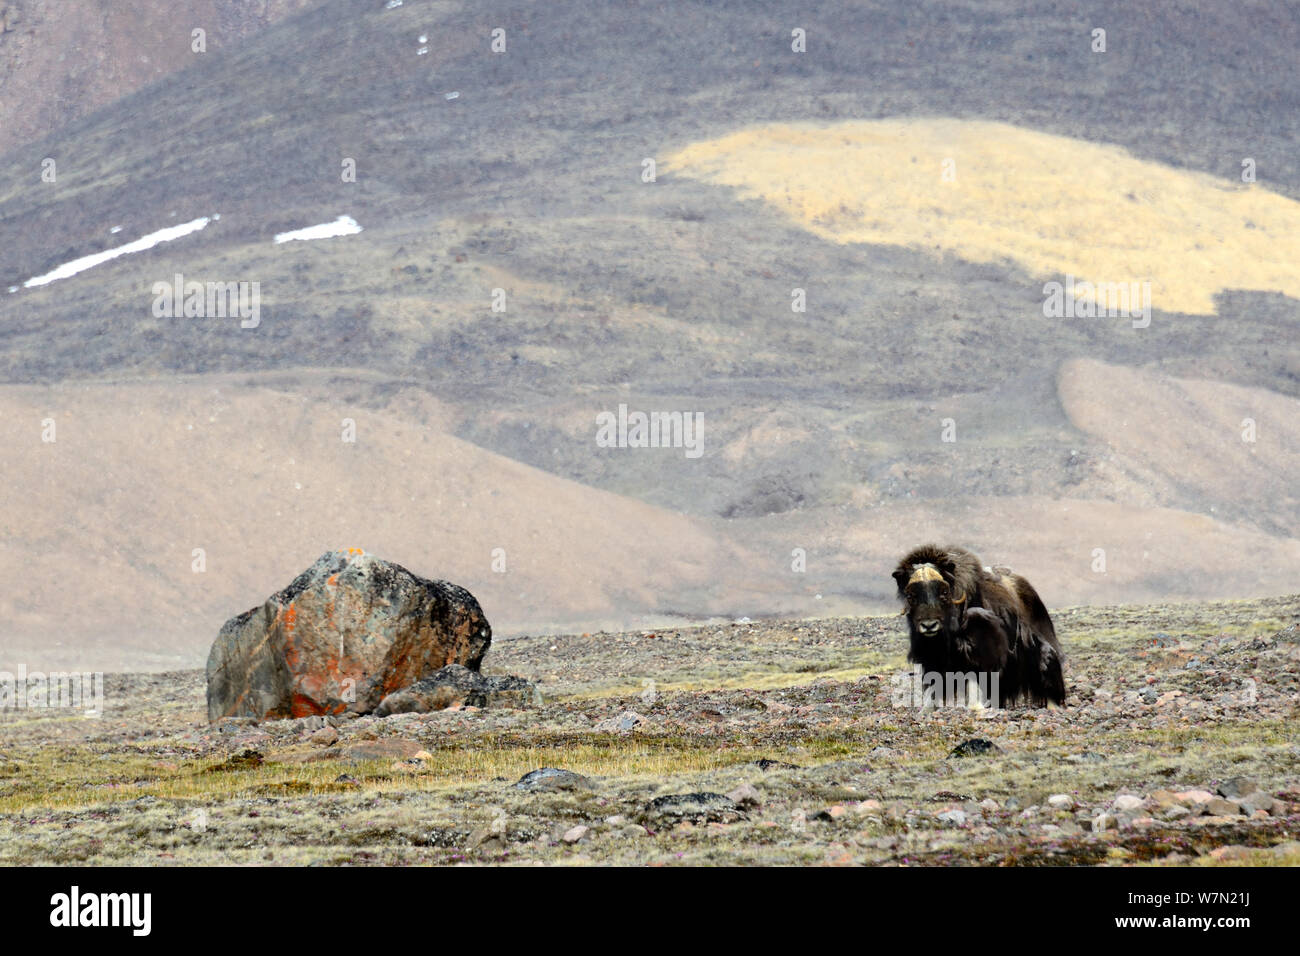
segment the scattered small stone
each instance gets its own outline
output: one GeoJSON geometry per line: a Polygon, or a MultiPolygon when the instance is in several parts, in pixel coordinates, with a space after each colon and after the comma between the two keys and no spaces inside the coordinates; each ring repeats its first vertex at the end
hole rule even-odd
{"type": "Polygon", "coordinates": [[[627,732],[646,723],[647,719],[643,716],[633,711],[626,711],[621,714],[608,718],[597,723],[593,729],[598,732],[606,733],[627,732]]]}
{"type": "Polygon", "coordinates": [[[1103,812],[1095,817],[1090,821],[1092,832],[1100,832],[1117,827],[1117,820],[1115,816],[1103,812]]]}
{"type": "Polygon", "coordinates": [[[989,812],[999,810],[999,803],[991,798],[986,798],[980,802],[979,807],[984,810],[989,812]]]}
{"type": "Polygon", "coordinates": [[[963,826],[967,823],[967,814],[963,811],[958,809],[942,812],[937,815],[937,819],[945,824],[958,827],[963,826]]]}
{"type": "Polygon", "coordinates": [[[758,790],[750,783],[744,783],[727,794],[727,798],[734,802],[738,806],[744,808],[752,808],[761,806],[761,796],[758,790]]]}
{"type": "Polygon", "coordinates": [[[1059,810],[1068,810],[1073,808],[1074,804],[1073,798],[1067,794],[1055,794],[1050,796],[1047,801],[1049,807],[1059,810]]]}
{"type": "Polygon", "coordinates": [[[1117,811],[1131,811],[1136,810],[1142,807],[1144,803],[1143,798],[1130,794],[1121,794],[1114,799],[1113,806],[1117,811]]]}

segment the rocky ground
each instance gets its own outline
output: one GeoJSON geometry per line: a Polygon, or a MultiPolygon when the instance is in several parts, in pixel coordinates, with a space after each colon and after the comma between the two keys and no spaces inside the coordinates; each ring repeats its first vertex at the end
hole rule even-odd
{"type": "Polygon", "coordinates": [[[1248,602],[1064,609],[1055,615],[1069,658],[1067,707],[974,714],[949,708],[924,713],[899,697],[906,641],[897,617],[733,624],[662,631],[521,638],[495,643],[484,662],[485,673],[522,675],[538,683],[542,697],[520,706],[373,717],[206,723],[201,672],[106,676],[104,715],[93,719],[50,709],[0,712],[0,864],[322,864],[487,863],[996,865],[1000,864],[1300,864],[1300,747],[1294,730],[1300,681],[1300,595],[1248,602]]]}

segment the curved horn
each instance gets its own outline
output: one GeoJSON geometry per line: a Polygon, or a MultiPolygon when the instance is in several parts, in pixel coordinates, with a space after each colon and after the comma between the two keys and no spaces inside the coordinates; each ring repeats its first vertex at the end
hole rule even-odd
{"type": "Polygon", "coordinates": [[[966,593],[962,593],[962,595],[953,599],[953,604],[959,604],[964,603],[967,599],[966,593]]]}

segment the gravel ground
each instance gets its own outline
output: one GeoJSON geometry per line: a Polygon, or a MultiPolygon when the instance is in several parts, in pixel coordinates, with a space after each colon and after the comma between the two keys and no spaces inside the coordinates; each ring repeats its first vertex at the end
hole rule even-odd
{"type": "Polygon", "coordinates": [[[906,640],[898,618],[743,622],[663,631],[517,638],[493,646],[483,670],[525,676],[540,684],[542,703],[522,709],[457,708],[421,715],[206,724],[201,672],[106,675],[104,715],[90,720],[61,710],[0,713],[0,863],[102,864],[709,863],[951,864],[1300,863],[1300,750],[1294,729],[1300,683],[1300,595],[1249,602],[1065,609],[1054,614],[1067,651],[1068,704],[1060,709],[972,712],[955,709],[922,710],[900,697],[906,640]],[[541,767],[568,770],[516,783],[541,767]]]}

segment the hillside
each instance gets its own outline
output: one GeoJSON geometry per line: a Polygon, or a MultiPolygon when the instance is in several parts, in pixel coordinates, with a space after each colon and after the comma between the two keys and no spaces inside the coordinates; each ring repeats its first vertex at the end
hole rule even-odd
{"type": "Polygon", "coordinates": [[[0,117],[17,117],[0,147],[1,566],[24,587],[0,593],[9,649],[140,667],[193,665],[222,620],[259,601],[326,549],[354,545],[472,588],[502,634],[640,626],[662,620],[851,614],[889,606],[891,562],[921,539],[951,540],[1030,574],[1050,605],[1265,596],[1290,591],[1300,571],[1296,456],[1300,102],[1289,79],[1300,37],[1295,7],[1036,3],[810,3],[790,11],[735,2],[537,4],[334,0],[242,6],[191,0],[165,17],[183,40],[192,21],[217,22],[209,54],[189,58],[146,0],[119,5],[78,38],[38,0],[14,1],[21,27],[0,37],[6,60],[0,117]],[[1151,281],[1151,320],[1044,316],[1044,285],[1074,274],[1091,282],[1151,281]],[[600,446],[595,419],[620,407],[701,416],[704,453],[600,446]],[[184,281],[258,283],[259,320],[158,313],[154,285],[184,281]],[[358,229],[337,238],[277,243],[276,237],[348,216],[358,229]],[[56,269],[147,244],[62,279],[56,269]],[[342,418],[359,423],[355,445],[338,440],[342,418]],[[208,571],[189,571],[194,547],[207,547],[208,571]],[[490,570],[494,547],[506,547],[509,573],[490,570]],[[1090,50],[1091,28],[1108,30],[1107,52],[1090,50]],[[806,30],[807,53],[791,51],[792,29],[806,30]],[[40,441],[48,417],[59,423],[57,444],[40,441]],[[37,52],[66,67],[35,71],[37,52]],[[188,232],[151,246],[160,229],[188,232]]]}

